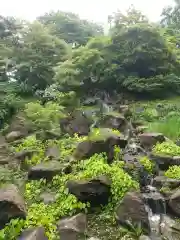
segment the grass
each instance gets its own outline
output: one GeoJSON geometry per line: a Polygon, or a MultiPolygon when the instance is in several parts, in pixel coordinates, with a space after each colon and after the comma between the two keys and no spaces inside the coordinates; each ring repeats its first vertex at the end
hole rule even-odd
{"type": "Polygon", "coordinates": [[[177,140],[180,136],[180,116],[174,116],[172,117],[163,119],[165,120],[160,120],[156,122],[152,122],[148,124],[148,128],[147,131],[150,132],[159,132],[163,134],[167,137],[173,140],[177,140]]]}
{"type": "Polygon", "coordinates": [[[179,139],[180,135],[180,98],[178,97],[170,99],[141,102],[137,102],[131,105],[131,109],[133,113],[133,119],[131,120],[137,121],[135,120],[140,121],[144,123],[144,125],[148,127],[146,131],[149,132],[159,132],[163,134],[167,137],[175,141],[175,140],[179,139]]]}

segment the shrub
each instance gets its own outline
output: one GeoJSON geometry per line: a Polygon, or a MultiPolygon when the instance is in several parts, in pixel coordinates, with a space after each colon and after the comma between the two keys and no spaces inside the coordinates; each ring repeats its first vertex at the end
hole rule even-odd
{"type": "Polygon", "coordinates": [[[140,157],[139,161],[149,173],[152,173],[154,167],[154,163],[147,157],[145,156],[141,158],[140,157]]]}
{"type": "Polygon", "coordinates": [[[162,142],[164,143],[159,143],[155,145],[153,149],[153,153],[157,154],[158,155],[164,155],[175,156],[179,156],[180,154],[180,147],[175,144],[172,142],[162,142]]]}
{"type": "Polygon", "coordinates": [[[29,119],[36,130],[40,129],[41,130],[47,130],[60,129],[59,126],[59,119],[65,117],[65,114],[63,112],[64,107],[60,106],[59,105],[55,103],[49,102],[44,106],[41,105],[40,102],[34,102],[36,103],[31,102],[26,105],[25,113],[26,113],[28,119],[29,119]]]}
{"type": "Polygon", "coordinates": [[[110,165],[107,163],[107,159],[105,155],[103,154],[94,154],[89,160],[85,161],[83,167],[83,171],[78,174],[77,174],[76,178],[79,179],[90,179],[101,175],[105,175],[109,176],[112,182],[111,189],[112,195],[112,199],[111,203],[114,207],[116,204],[124,195],[131,188],[137,188],[138,184],[134,181],[132,179],[122,168],[123,164],[122,162],[116,162],[110,165]]]}
{"type": "Polygon", "coordinates": [[[25,150],[30,150],[34,151],[34,153],[31,159],[26,159],[26,163],[31,165],[35,165],[39,163],[43,160],[44,160],[45,156],[44,157],[45,150],[45,146],[41,141],[36,139],[36,136],[32,135],[33,136],[28,136],[28,137],[24,139],[23,143],[19,144],[15,149],[16,152],[19,152],[25,150]]]}
{"type": "Polygon", "coordinates": [[[112,129],[108,128],[94,128],[92,129],[91,130],[91,131],[88,137],[88,139],[92,140],[93,141],[98,141],[105,140],[110,137],[113,136],[119,136],[121,135],[119,131],[117,130],[112,129]]]}
{"type": "Polygon", "coordinates": [[[169,178],[180,179],[180,166],[178,166],[174,165],[176,166],[172,166],[165,172],[165,176],[169,178]]]}

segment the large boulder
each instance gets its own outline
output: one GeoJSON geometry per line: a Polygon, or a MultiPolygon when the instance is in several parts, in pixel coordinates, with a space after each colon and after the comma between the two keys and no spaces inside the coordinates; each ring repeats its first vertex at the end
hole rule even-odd
{"type": "Polygon", "coordinates": [[[142,133],[144,134],[140,134],[139,137],[141,145],[146,148],[151,149],[155,144],[159,142],[160,143],[164,142],[166,140],[163,134],[159,133],[142,133]]]}
{"type": "Polygon", "coordinates": [[[59,150],[58,146],[54,145],[55,146],[50,146],[46,149],[46,153],[45,154],[47,158],[52,159],[59,159],[60,157],[60,148],[59,150]]]}
{"type": "Polygon", "coordinates": [[[123,226],[128,228],[132,228],[132,226],[140,225],[145,228],[149,230],[149,224],[148,213],[145,206],[142,195],[138,192],[128,192],[124,197],[120,203],[118,205],[116,209],[116,213],[115,214],[117,222],[123,226]]]}
{"type": "Polygon", "coordinates": [[[156,163],[160,170],[161,170],[165,171],[169,169],[169,167],[175,165],[180,166],[180,156],[166,156],[164,155],[160,156],[162,155],[151,154],[149,157],[156,163]]]}
{"type": "Polygon", "coordinates": [[[22,151],[14,153],[14,157],[19,160],[22,161],[26,159],[26,158],[30,158],[36,153],[38,152],[34,150],[22,150],[22,151]]]}
{"type": "Polygon", "coordinates": [[[169,200],[168,204],[171,209],[176,216],[180,217],[180,189],[177,190],[177,191],[173,193],[169,200]]]}
{"type": "Polygon", "coordinates": [[[13,131],[9,133],[6,135],[6,138],[7,142],[13,142],[22,138],[23,136],[24,138],[24,134],[22,132],[18,131],[13,131]]]}
{"type": "Polygon", "coordinates": [[[11,154],[9,150],[8,144],[1,144],[0,147],[0,165],[5,165],[11,163],[12,159],[11,154]]]}
{"type": "Polygon", "coordinates": [[[164,187],[172,189],[178,188],[180,185],[180,179],[175,179],[169,178],[165,176],[156,176],[153,180],[153,186],[154,186],[158,188],[163,188],[161,187],[165,188],[164,187]]]}
{"type": "Polygon", "coordinates": [[[114,146],[118,146],[123,149],[127,144],[127,139],[120,137],[113,135],[115,136],[109,136],[101,140],[102,139],[98,139],[86,140],[78,144],[77,148],[76,149],[73,154],[73,157],[78,160],[86,159],[91,157],[92,156],[96,153],[100,153],[104,152],[108,155],[107,156],[109,163],[113,161],[114,157],[114,146]]]}
{"type": "Polygon", "coordinates": [[[48,238],[45,233],[45,229],[42,227],[37,227],[35,228],[30,228],[25,230],[17,240],[48,240],[48,238]]]}
{"type": "Polygon", "coordinates": [[[31,180],[38,180],[42,178],[44,178],[48,180],[50,180],[56,175],[61,174],[59,173],[64,173],[66,174],[71,172],[71,167],[69,164],[65,164],[58,162],[60,161],[53,160],[51,161],[49,161],[41,163],[31,167],[28,172],[28,179],[31,180]]]}
{"type": "Polygon", "coordinates": [[[101,177],[87,181],[82,180],[76,181],[68,181],[67,184],[67,188],[68,188],[70,193],[76,196],[77,199],[82,202],[88,202],[92,205],[90,206],[98,206],[107,204],[110,196],[111,194],[110,189],[111,181],[105,176],[101,176],[101,177]]]}
{"type": "Polygon", "coordinates": [[[118,129],[118,131],[119,129],[122,133],[126,127],[127,123],[127,122],[124,116],[118,113],[111,112],[107,112],[105,116],[103,116],[103,119],[101,121],[101,126],[105,127],[106,128],[118,129]]]}
{"type": "Polygon", "coordinates": [[[66,118],[61,120],[60,123],[61,130],[65,133],[67,133],[71,135],[74,135],[76,133],[79,135],[87,135],[89,133],[91,124],[92,124],[91,120],[88,119],[83,112],[77,111],[76,112],[71,114],[71,116],[69,116],[66,118]]]}
{"type": "Polygon", "coordinates": [[[120,105],[119,107],[119,111],[123,116],[127,117],[131,115],[131,111],[128,105],[120,105]]]}
{"type": "Polygon", "coordinates": [[[80,213],[80,214],[60,220],[57,224],[57,227],[60,237],[61,240],[77,240],[78,238],[83,236],[83,240],[85,236],[84,236],[86,229],[87,223],[87,219],[85,214],[80,213]]]}
{"type": "Polygon", "coordinates": [[[4,225],[8,223],[11,219],[18,218],[23,218],[23,220],[26,216],[26,209],[25,202],[19,191],[16,186],[12,184],[4,186],[0,190],[0,228],[3,228],[4,225]]]}

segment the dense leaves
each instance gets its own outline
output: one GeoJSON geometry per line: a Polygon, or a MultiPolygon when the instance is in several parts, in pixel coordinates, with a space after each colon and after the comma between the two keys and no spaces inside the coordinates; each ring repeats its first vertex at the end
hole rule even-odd
{"type": "Polygon", "coordinates": [[[75,13],[58,11],[56,12],[51,12],[39,17],[38,20],[45,25],[46,25],[50,28],[52,33],[61,39],[64,39],[67,43],[78,44],[86,44],[88,40],[92,37],[99,35],[103,35],[103,27],[95,23],[80,19],[78,15],[74,14],[75,13]]]}

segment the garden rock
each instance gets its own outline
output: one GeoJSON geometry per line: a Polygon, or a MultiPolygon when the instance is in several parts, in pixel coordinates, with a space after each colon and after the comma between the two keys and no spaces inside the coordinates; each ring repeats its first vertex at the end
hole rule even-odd
{"type": "Polygon", "coordinates": [[[48,238],[45,233],[45,229],[42,227],[38,227],[34,228],[30,228],[24,231],[18,239],[19,240],[48,240],[48,238]]]}
{"type": "Polygon", "coordinates": [[[71,135],[74,135],[76,133],[79,135],[88,135],[89,131],[90,131],[90,127],[92,123],[82,112],[81,112],[78,111],[73,114],[65,119],[62,119],[60,122],[60,126],[63,132],[67,133],[71,135]]]}
{"type": "Polygon", "coordinates": [[[177,190],[177,191],[173,193],[169,200],[169,203],[168,204],[174,213],[175,214],[178,216],[180,216],[180,189],[177,190]]]}
{"type": "Polygon", "coordinates": [[[143,235],[139,237],[139,240],[151,240],[151,238],[147,236],[143,235]]]}
{"type": "Polygon", "coordinates": [[[16,152],[14,155],[14,157],[19,160],[22,161],[26,159],[26,158],[30,159],[33,155],[34,154],[38,152],[34,150],[22,150],[24,151],[16,152]]]}
{"type": "Polygon", "coordinates": [[[17,218],[23,218],[23,220],[26,216],[26,211],[25,202],[19,191],[15,185],[11,184],[0,189],[0,228],[4,226],[6,224],[12,219],[17,218]]]}
{"type": "Polygon", "coordinates": [[[153,180],[153,186],[157,187],[158,188],[166,187],[172,189],[178,188],[180,185],[180,179],[175,179],[169,178],[165,176],[156,176],[153,180]]]}
{"type": "Polygon", "coordinates": [[[87,223],[87,219],[85,214],[81,213],[80,214],[60,220],[57,224],[57,227],[60,237],[61,240],[77,240],[79,236],[84,236],[86,229],[87,223]]]}
{"type": "Polygon", "coordinates": [[[85,159],[87,159],[94,155],[96,153],[100,153],[105,152],[107,155],[108,161],[111,162],[113,161],[114,157],[114,147],[115,145],[120,147],[121,148],[125,148],[125,147],[127,144],[127,139],[113,136],[115,137],[110,137],[105,140],[101,140],[95,141],[86,140],[78,144],[78,145],[73,155],[74,158],[78,160],[85,159]]]}
{"type": "Polygon", "coordinates": [[[126,117],[130,115],[131,113],[130,109],[128,105],[120,105],[119,107],[119,111],[122,115],[126,117]]]}
{"type": "Polygon", "coordinates": [[[56,201],[56,197],[55,193],[44,192],[44,194],[43,192],[40,196],[40,199],[45,203],[43,204],[48,204],[52,203],[56,201]]]}
{"type": "Polygon", "coordinates": [[[140,142],[142,146],[149,149],[149,148],[151,149],[155,144],[159,142],[160,143],[164,142],[165,140],[165,138],[163,134],[159,133],[144,133],[139,135],[140,142]]]}
{"type": "Polygon", "coordinates": [[[68,188],[70,193],[76,196],[77,199],[82,202],[88,202],[90,203],[92,207],[97,206],[104,205],[108,203],[108,200],[111,194],[110,191],[110,185],[111,183],[109,179],[105,176],[99,178],[90,180],[91,181],[85,181],[81,180],[77,181],[68,181],[67,184],[67,188],[68,188]]]}
{"type": "Polygon", "coordinates": [[[71,172],[71,166],[69,164],[65,164],[58,162],[60,161],[53,160],[52,161],[44,162],[31,167],[28,172],[28,179],[31,180],[38,180],[42,178],[44,178],[48,180],[50,180],[56,175],[61,173],[65,173],[66,174],[71,172]]]}
{"type": "Polygon", "coordinates": [[[142,195],[140,193],[136,192],[128,192],[124,197],[117,207],[116,210],[116,215],[117,222],[125,227],[130,227],[130,229],[133,225],[140,224],[141,224],[141,226],[149,230],[149,226],[148,213],[145,206],[142,195]]]}
{"type": "Polygon", "coordinates": [[[150,157],[155,163],[156,161],[157,166],[158,164],[159,169],[165,171],[169,169],[169,167],[175,165],[180,166],[180,156],[162,156],[154,154],[151,154],[150,157]]]}
{"type": "Polygon", "coordinates": [[[170,216],[165,215],[164,217],[163,215],[163,219],[160,225],[160,232],[161,230],[162,239],[175,240],[180,240],[180,223],[176,221],[169,217],[170,216]]]}
{"type": "Polygon", "coordinates": [[[124,116],[118,113],[113,114],[109,113],[104,116],[102,121],[101,122],[101,126],[102,126],[106,128],[118,129],[119,131],[124,132],[125,128],[126,130],[127,122],[124,116]]]}
{"type": "Polygon", "coordinates": [[[18,140],[24,136],[20,131],[13,131],[9,133],[6,135],[6,138],[7,142],[12,142],[18,140]]]}
{"type": "Polygon", "coordinates": [[[58,147],[56,146],[50,146],[52,147],[48,147],[45,154],[47,158],[52,159],[59,159],[60,157],[60,151],[58,147]]]}

